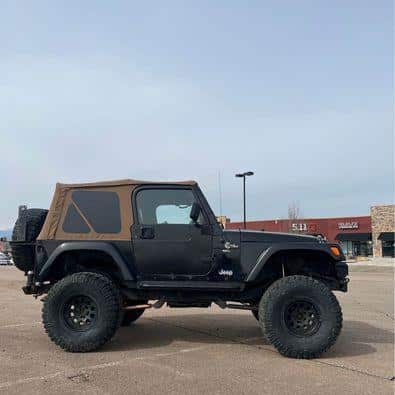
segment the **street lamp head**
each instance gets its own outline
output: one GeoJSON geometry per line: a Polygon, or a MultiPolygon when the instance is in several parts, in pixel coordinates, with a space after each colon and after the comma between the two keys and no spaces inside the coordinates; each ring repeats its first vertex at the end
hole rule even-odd
{"type": "Polygon", "coordinates": [[[254,175],[254,172],[250,171],[247,172],[235,174],[235,177],[239,177],[244,178],[242,177],[250,176],[254,175]]]}

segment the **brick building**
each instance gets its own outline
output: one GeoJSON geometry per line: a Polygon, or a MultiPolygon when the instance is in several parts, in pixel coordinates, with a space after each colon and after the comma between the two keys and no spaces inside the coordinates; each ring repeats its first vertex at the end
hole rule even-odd
{"type": "Polygon", "coordinates": [[[372,234],[373,244],[373,254],[375,257],[388,256],[394,256],[394,241],[395,219],[395,205],[384,205],[382,206],[375,206],[371,207],[372,234]]]}
{"type": "MultiPolygon", "coordinates": [[[[308,234],[322,237],[331,242],[339,242],[347,256],[373,256],[377,257],[386,256],[394,256],[394,237],[395,225],[394,221],[395,209],[395,205],[387,205],[385,206],[372,206],[370,216],[357,216],[326,218],[282,219],[273,220],[251,221],[247,221],[247,229],[280,232],[288,232],[308,234]]],[[[232,229],[243,228],[243,222],[226,222],[226,228],[232,229]]]]}

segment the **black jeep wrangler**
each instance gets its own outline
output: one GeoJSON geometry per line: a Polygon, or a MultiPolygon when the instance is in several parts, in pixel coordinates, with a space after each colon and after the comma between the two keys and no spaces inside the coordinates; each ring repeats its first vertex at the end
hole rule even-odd
{"type": "Polygon", "coordinates": [[[85,184],[57,184],[55,194],[49,210],[22,208],[14,228],[12,246],[15,265],[26,273],[27,283],[22,291],[37,296],[45,294],[42,317],[45,329],[52,341],[67,351],[84,352],[96,349],[111,339],[120,325],[129,325],[140,317],[147,308],[159,308],[165,303],[171,307],[210,307],[213,303],[223,308],[250,310],[261,326],[263,335],[283,355],[296,358],[314,358],[327,351],[335,342],[342,328],[342,311],[332,290],[347,292],[348,270],[340,247],[311,236],[238,230],[225,230],[218,224],[215,216],[196,182],[159,183],[130,180],[117,181],[85,184]]]}

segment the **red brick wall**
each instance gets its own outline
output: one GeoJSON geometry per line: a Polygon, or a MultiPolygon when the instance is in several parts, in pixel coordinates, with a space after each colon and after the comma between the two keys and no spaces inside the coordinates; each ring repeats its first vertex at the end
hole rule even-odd
{"type": "MultiPolygon", "coordinates": [[[[321,234],[329,240],[334,242],[337,234],[342,233],[371,233],[371,216],[358,216],[356,217],[319,218],[313,219],[304,219],[292,220],[284,219],[274,220],[252,221],[247,221],[247,229],[254,230],[261,230],[277,232],[293,232],[296,226],[298,233],[317,234],[321,234]],[[353,229],[340,229],[340,223],[357,223],[357,228],[353,229]]],[[[243,222],[231,222],[226,225],[226,228],[231,229],[243,228],[243,222]]]]}

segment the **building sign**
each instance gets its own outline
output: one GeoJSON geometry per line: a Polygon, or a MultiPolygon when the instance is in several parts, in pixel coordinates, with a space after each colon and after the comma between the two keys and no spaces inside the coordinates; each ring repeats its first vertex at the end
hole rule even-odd
{"type": "Polygon", "coordinates": [[[344,230],[345,229],[358,229],[359,227],[359,223],[355,221],[356,222],[351,222],[352,221],[348,222],[339,222],[338,225],[338,229],[344,230]]]}
{"type": "Polygon", "coordinates": [[[317,230],[317,226],[316,224],[298,223],[293,223],[291,226],[292,231],[295,232],[306,232],[315,233],[317,230]]]}

